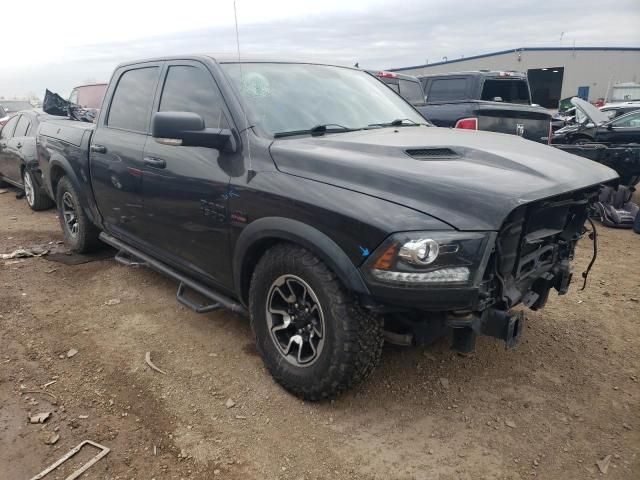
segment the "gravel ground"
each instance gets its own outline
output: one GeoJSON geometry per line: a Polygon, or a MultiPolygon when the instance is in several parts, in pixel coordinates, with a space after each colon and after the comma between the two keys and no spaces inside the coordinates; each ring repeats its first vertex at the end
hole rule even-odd
{"type": "MultiPolygon", "coordinates": [[[[108,479],[457,479],[587,479],[604,477],[595,462],[608,458],[607,479],[640,479],[640,234],[601,228],[601,253],[584,292],[576,283],[565,297],[552,296],[546,310],[527,313],[527,327],[520,345],[508,351],[494,339],[482,338],[472,356],[455,355],[444,341],[427,348],[385,348],[382,364],[367,383],[331,402],[311,404],[290,396],[273,382],[257,356],[247,321],[223,311],[198,316],[175,301],[176,283],[148,270],[122,267],[110,259],[70,267],[41,258],[0,261],[0,479],[29,479],[86,438],[110,447],[111,453],[91,468],[83,478],[108,479]],[[28,415],[52,412],[45,424],[28,424],[28,415]],[[152,370],[145,363],[145,352],[166,375],[152,370]],[[46,444],[57,435],[56,444],[46,444]]],[[[55,211],[33,213],[11,192],[0,195],[0,253],[17,249],[61,241],[55,211]]],[[[578,249],[576,272],[582,271],[590,257],[590,244],[578,249]]],[[[63,479],[67,468],[47,477],[63,479]]]]}

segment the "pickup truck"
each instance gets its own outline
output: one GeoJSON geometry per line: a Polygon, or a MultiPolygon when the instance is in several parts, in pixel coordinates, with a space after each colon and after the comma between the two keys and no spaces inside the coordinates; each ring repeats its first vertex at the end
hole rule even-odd
{"type": "Polygon", "coordinates": [[[332,397],[368,377],[380,359],[385,338],[398,343],[423,344],[450,333],[456,350],[471,351],[478,334],[492,335],[513,347],[523,331],[524,314],[511,309],[520,303],[535,310],[543,307],[552,289],[566,294],[572,276],[570,262],[601,184],[617,182],[617,174],[605,166],[513,136],[432,127],[403,98],[363,70],[321,64],[217,60],[208,56],[178,56],[121,64],[113,74],[96,124],[62,120],[40,124],[37,152],[47,190],[56,200],[65,241],[77,253],[96,248],[100,239],[120,250],[115,259],[126,265],[144,264],[178,281],[177,300],[202,314],[222,307],[249,316],[259,352],[272,376],[289,391],[311,401],[332,397]]]}
{"type": "Polygon", "coordinates": [[[476,130],[483,130],[518,135],[537,142],[547,143],[551,121],[551,114],[544,108],[531,104],[531,97],[527,76],[517,72],[476,71],[418,76],[423,86],[426,104],[417,108],[427,119],[437,126],[476,130]]]}

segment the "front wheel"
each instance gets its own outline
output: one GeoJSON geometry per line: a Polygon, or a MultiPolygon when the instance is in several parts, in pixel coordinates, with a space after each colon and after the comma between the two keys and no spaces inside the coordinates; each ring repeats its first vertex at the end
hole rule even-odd
{"type": "Polygon", "coordinates": [[[70,180],[66,176],[59,180],[56,190],[56,201],[59,220],[63,231],[65,242],[71,250],[77,253],[87,253],[93,251],[98,247],[99,243],[98,237],[99,231],[95,225],[89,219],[79,203],[78,194],[70,180]]]}
{"type": "Polygon", "coordinates": [[[52,207],[54,203],[40,186],[35,181],[31,172],[26,167],[23,173],[23,183],[26,201],[32,210],[37,211],[45,210],[52,207]]]}
{"type": "Polygon", "coordinates": [[[269,249],[260,260],[252,276],[250,295],[251,322],[259,351],[270,373],[285,389],[307,400],[317,400],[333,397],[367,378],[379,362],[383,344],[383,321],[381,317],[363,309],[336,276],[323,262],[310,252],[296,245],[282,244],[269,249]]]}

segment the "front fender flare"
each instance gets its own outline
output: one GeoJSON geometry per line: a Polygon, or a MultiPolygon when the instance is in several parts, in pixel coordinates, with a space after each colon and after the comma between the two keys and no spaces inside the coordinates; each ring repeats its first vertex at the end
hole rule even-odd
{"type": "Polygon", "coordinates": [[[236,243],[233,255],[233,263],[234,285],[237,293],[242,301],[246,305],[248,301],[248,293],[251,273],[255,264],[266,248],[271,244],[280,240],[295,243],[307,249],[323,261],[340,279],[348,289],[357,293],[367,295],[369,291],[359,271],[340,246],[324,233],[313,227],[297,220],[279,217],[264,217],[250,223],[241,233],[236,243]]]}

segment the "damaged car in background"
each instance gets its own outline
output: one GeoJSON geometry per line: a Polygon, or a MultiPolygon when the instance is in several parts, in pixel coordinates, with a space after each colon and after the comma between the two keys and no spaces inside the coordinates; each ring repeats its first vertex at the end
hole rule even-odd
{"type": "Polygon", "coordinates": [[[593,160],[614,169],[619,174],[621,185],[634,186],[640,181],[640,110],[632,110],[627,113],[610,118],[611,113],[603,109],[599,109],[579,98],[575,97],[570,100],[575,110],[575,122],[556,131],[552,136],[550,140],[551,145],[566,152],[593,160]]]}
{"type": "Polygon", "coordinates": [[[552,290],[564,295],[570,287],[575,246],[587,233],[586,222],[601,185],[617,183],[615,171],[588,160],[511,135],[432,127],[412,106],[369,73],[356,69],[309,63],[217,61],[208,55],[160,58],[122,64],[115,70],[96,124],[61,120],[41,124],[38,137],[38,155],[47,191],[56,198],[65,241],[76,252],[90,251],[101,240],[119,249],[118,260],[125,265],[146,265],[178,281],[177,300],[201,314],[223,307],[249,316],[261,358],[274,378],[288,390],[305,399],[317,400],[338,395],[369,376],[379,361],[385,337],[397,343],[422,344],[451,333],[455,350],[472,351],[477,335],[491,335],[514,347],[523,330],[524,314],[513,307],[543,308],[552,290]]]}

